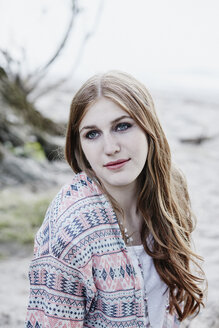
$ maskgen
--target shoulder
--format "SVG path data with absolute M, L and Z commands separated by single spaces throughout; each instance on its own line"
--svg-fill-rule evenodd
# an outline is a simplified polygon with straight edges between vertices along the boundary
M 75 175 L 74 176 L 70 183 L 63 186 L 51 203 L 48 209 L 42 225 L 37 234 L 35 242 L 35 254 L 47 254 L 51 251 L 56 257 L 60 257 L 66 247 L 73 242 L 85 235 L 90 233 L 91 228 L 94 224 L 94 221 L 99 222 L 97 218 L 100 212 L 94 213 L 98 207 L 110 206 L 103 193 L 95 182 L 83 172 Z
M 60 191 L 61 196 L 61 200 L 64 202 L 69 199 L 70 199 L 75 202 L 76 201 L 82 198 L 83 198 L 98 194 L 102 194 L 102 192 L 95 182 L 89 177 L 87 175 L 85 172 L 80 172 L 82 173 L 75 174 L 71 182 L 63 186 Z
M 51 207 L 53 208 L 54 216 L 58 219 L 60 215 L 62 215 L 65 211 L 71 207 L 73 207 L 78 203 L 82 202 L 84 199 L 88 199 L 93 197 L 102 195 L 102 192 L 95 182 L 83 172 L 75 174 L 72 180 L 68 184 L 64 185 L 51 203 Z

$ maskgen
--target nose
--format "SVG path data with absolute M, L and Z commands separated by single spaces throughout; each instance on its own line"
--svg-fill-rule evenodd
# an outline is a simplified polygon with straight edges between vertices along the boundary
M 120 151 L 120 146 L 119 142 L 117 138 L 111 134 L 108 134 L 104 136 L 104 146 L 103 144 L 104 153 L 109 156 L 114 154 Z

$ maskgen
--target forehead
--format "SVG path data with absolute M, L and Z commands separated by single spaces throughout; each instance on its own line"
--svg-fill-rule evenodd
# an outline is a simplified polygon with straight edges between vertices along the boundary
M 93 104 L 89 106 L 80 124 L 80 128 L 86 125 L 98 125 L 98 123 L 106 122 L 110 122 L 118 118 L 123 115 L 130 116 L 128 113 L 117 104 L 109 99 L 105 98 L 100 98 Z

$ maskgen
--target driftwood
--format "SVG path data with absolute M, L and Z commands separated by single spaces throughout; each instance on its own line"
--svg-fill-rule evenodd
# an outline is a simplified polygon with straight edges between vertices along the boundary
M 213 139 L 215 137 L 211 136 L 211 137 L 203 135 L 200 135 L 200 136 L 189 138 L 181 138 L 178 140 L 182 143 L 187 143 L 197 145 L 203 144 L 202 143 Z

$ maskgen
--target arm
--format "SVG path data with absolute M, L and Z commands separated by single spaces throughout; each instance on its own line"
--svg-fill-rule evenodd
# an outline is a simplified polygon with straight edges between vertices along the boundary
M 30 267 L 29 277 L 30 281 L 30 293 L 26 323 L 26 327 L 44 327 L 48 328 L 57 327 L 73 327 L 78 328 L 83 326 L 84 317 L 89 310 L 94 294 L 93 290 L 88 287 L 89 283 L 80 271 L 67 265 L 62 261 L 49 255 L 33 260 Z
M 83 327 L 84 318 L 89 311 L 91 304 L 95 294 L 95 287 L 93 281 L 91 256 L 88 256 L 83 263 L 80 262 L 77 255 L 72 255 L 71 250 L 76 247 L 74 237 L 68 232 L 74 230 L 76 216 L 64 215 L 66 207 L 63 201 L 62 192 L 57 195 L 47 211 L 44 221 L 35 238 L 34 257 L 31 263 L 29 272 L 30 286 L 30 294 L 25 327 L 32 328 L 50 328 L 55 327 L 64 328 L 73 327 L 78 328 Z M 71 252 L 71 260 L 69 255 Z

